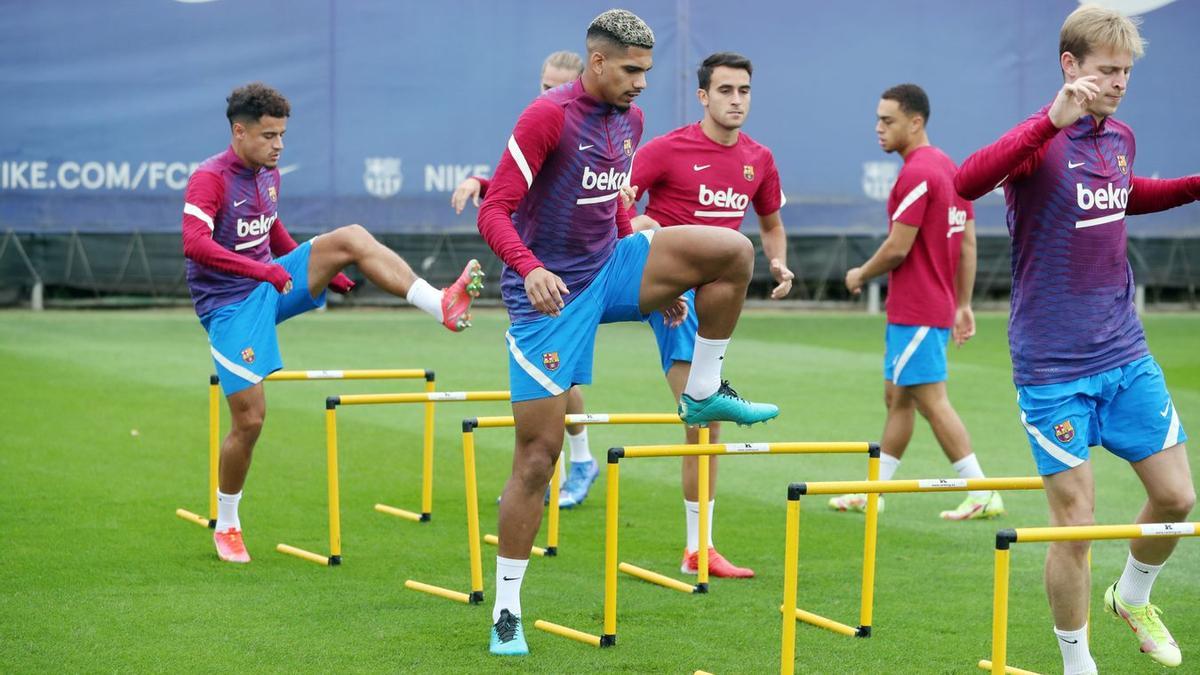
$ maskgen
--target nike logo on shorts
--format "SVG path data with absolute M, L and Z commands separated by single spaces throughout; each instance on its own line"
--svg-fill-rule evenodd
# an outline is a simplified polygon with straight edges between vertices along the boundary
M 1167 415 L 1171 407 L 1171 403 L 1169 401 L 1168 403 L 1164 409 L 1159 413 L 1161 417 L 1165 418 Z

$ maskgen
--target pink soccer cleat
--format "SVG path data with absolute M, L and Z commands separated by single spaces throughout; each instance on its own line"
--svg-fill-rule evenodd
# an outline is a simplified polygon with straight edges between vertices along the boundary
M 731 563 L 713 548 L 711 546 L 708 550 L 708 560 L 709 574 L 714 577 L 725 578 L 753 578 L 755 573 L 752 569 L 739 567 Z M 698 574 L 698 551 L 690 553 L 685 549 L 680 571 L 685 574 Z
M 238 563 L 248 563 L 251 559 L 244 545 L 241 530 L 235 527 L 231 527 L 223 531 L 215 531 L 213 536 L 219 559 L 223 561 Z
M 471 326 L 470 310 L 473 299 L 478 297 L 483 287 L 482 281 L 484 276 L 481 266 L 477 260 L 472 259 L 467 264 L 458 278 L 453 284 L 442 291 L 442 297 L 443 325 L 452 331 L 459 332 Z

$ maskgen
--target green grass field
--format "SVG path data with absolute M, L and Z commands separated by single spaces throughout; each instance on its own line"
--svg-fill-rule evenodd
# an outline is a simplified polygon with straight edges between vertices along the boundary
M 713 580 L 708 596 L 689 596 L 621 576 L 618 647 L 601 651 L 532 629 L 539 617 L 599 634 L 601 617 L 604 493 L 601 479 L 581 508 L 563 514 L 560 557 L 533 560 L 522 593 L 532 656 L 502 663 L 487 654 L 494 548 L 484 548 L 485 606 L 461 605 L 403 588 L 408 577 L 465 591 L 469 584 L 459 428 L 462 417 L 508 413 L 507 403 L 439 404 L 433 522 L 419 525 L 373 512 L 376 501 L 416 508 L 420 493 L 421 406 L 351 407 L 339 412 L 344 566 L 329 569 L 274 552 L 278 542 L 327 551 L 323 401 L 330 394 L 420 390 L 420 382 L 270 383 L 268 418 L 240 509 L 253 564 L 238 567 L 216 560 L 209 532 L 173 516 L 176 507 L 206 513 L 206 383 L 212 366 L 202 328 L 186 311 L 0 313 L 0 370 L 3 374 L 0 506 L 4 551 L 0 572 L 0 660 L 5 671 L 239 671 L 564 672 L 765 673 L 778 669 L 786 485 L 792 481 L 865 478 L 865 462 L 857 456 L 730 457 L 721 464 L 715 539 L 722 553 L 759 573 L 752 581 Z M 881 516 L 874 637 L 861 641 L 798 625 L 797 670 L 816 673 L 969 673 L 990 650 L 993 533 L 1000 527 L 1046 525 L 1044 496 L 1016 492 L 1005 495 L 1010 514 L 999 522 L 945 523 L 936 517 L 961 495 L 895 495 Z M 729 441 L 875 440 L 883 422 L 881 367 L 883 318 L 848 314 L 751 312 L 742 318 L 724 370 L 745 397 L 779 403 L 781 418 L 765 427 L 728 431 Z M 507 389 L 503 314 L 483 311 L 468 334 L 452 336 L 413 310 L 332 312 L 299 317 L 279 329 L 288 368 L 433 368 L 440 390 Z M 1017 416 L 1002 315 L 981 315 L 978 338 L 951 354 L 950 392 L 989 476 L 1031 475 L 1034 466 Z M 799 605 L 850 624 L 857 623 L 863 517 L 829 512 L 816 496 L 802 502 Z M 684 538 L 678 459 L 622 462 L 621 559 L 676 576 Z M 628 324 L 602 327 L 597 346 L 595 381 L 585 392 L 591 412 L 669 412 L 673 408 L 648 327 Z M 1010 663 L 1050 673 L 1061 667 L 1040 578 L 1045 544 L 1014 548 Z M 1200 405 L 1200 315 L 1148 316 L 1146 331 L 1186 424 Z M 1154 598 L 1184 650 L 1184 670 L 1200 664 L 1200 546 L 1186 539 L 1160 578 Z M 1125 563 L 1123 542 L 1100 542 L 1094 549 L 1092 648 L 1102 671 L 1157 673 L 1123 624 L 1099 612 L 1099 597 Z M 1097 451 L 1097 522 L 1130 523 L 1144 496 L 1125 463 Z M 512 431 L 479 431 L 480 501 L 484 531 L 495 531 L 496 497 L 511 468 Z M 920 422 L 898 478 L 948 477 L 953 474 L 924 422 Z M 681 441 L 679 428 L 592 427 L 590 444 L 597 458 L 610 446 Z

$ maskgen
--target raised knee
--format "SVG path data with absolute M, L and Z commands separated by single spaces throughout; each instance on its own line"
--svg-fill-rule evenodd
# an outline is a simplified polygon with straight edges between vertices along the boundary
M 349 253 L 356 254 L 365 250 L 373 240 L 372 236 L 365 228 L 358 224 L 350 224 L 337 229 L 338 239 L 342 249 Z
M 252 410 L 239 413 L 232 421 L 234 430 L 238 433 L 256 438 L 260 433 L 263 427 L 265 420 L 265 410 Z

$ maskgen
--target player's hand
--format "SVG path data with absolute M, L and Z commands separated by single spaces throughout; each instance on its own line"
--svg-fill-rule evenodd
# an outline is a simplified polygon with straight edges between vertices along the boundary
M 265 281 L 269 282 L 280 293 L 285 295 L 291 291 L 292 287 L 292 280 L 290 274 L 283 266 L 276 263 L 271 263 L 268 268 Z
M 620 188 L 619 193 L 622 208 L 628 210 L 637 199 L 638 186 L 625 185 Z
M 540 266 L 528 274 L 524 281 L 527 295 L 533 307 L 542 313 L 552 317 L 558 317 L 565 304 L 562 298 L 563 295 L 569 294 L 569 290 L 559 276 Z
M 845 284 L 848 290 L 854 295 L 859 295 L 865 282 L 862 273 L 861 267 L 855 267 L 847 271 L 845 278 Z
M 633 232 L 638 232 L 646 230 L 651 230 L 660 229 L 660 225 L 657 221 L 650 217 L 645 215 L 639 215 L 631 219 L 631 227 Z
M 972 308 L 967 306 L 965 307 L 959 307 L 956 311 L 955 319 L 952 331 L 952 338 L 956 346 L 960 347 L 968 340 L 975 335 L 976 330 L 974 317 Z
M 665 325 L 671 328 L 677 327 L 683 323 L 688 315 L 688 306 L 685 298 L 679 297 L 670 305 L 662 310 L 664 322 Z
M 356 284 L 348 276 L 340 271 L 330 282 L 328 286 L 331 290 L 341 294 L 347 294 L 355 288 Z
M 451 204 L 457 214 L 461 214 L 468 200 L 472 200 L 474 206 L 478 207 L 480 203 L 480 197 L 481 185 L 478 179 L 473 177 L 469 177 L 459 184 L 452 194 L 451 199 Z
M 1100 87 L 1096 82 L 1097 76 L 1086 76 L 1069 83 L 1065 83 L 1059 91 L 1049 110 L 1048 115 L 1055 126 L 1060 129 L 1064 128 L 1073 124 L 1088 112 L 1088 106 L 1100 93 Z
M 774 300 L 778 300 L 787 296 L 791 292 L 794 275 L 778 258 L 770 260 L 770 272 L 772 276 L 778 284 L 772 291 L 770 297 Z

